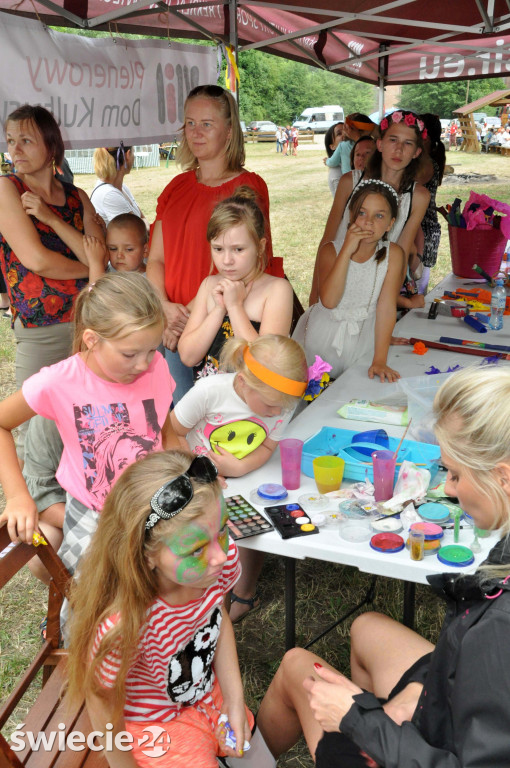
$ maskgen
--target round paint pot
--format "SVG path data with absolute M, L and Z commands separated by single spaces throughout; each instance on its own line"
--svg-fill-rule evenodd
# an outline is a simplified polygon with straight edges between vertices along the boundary
M 450 517 L 450 510 L 444 505 L 438 502 L 429 502 L 420 506 L 417 510 L 420 517 L 426 522 L 440 524 L 446 523 Z
M 404 539 L 396 533 L 380 533 L 373 536 L 370 541 L 370 546 L 376 551 L 384 553 L 395 553 L 401 551 L 405 547 Z
M 298 497 L 298 502 L 305 511 L 310 514 L 324 510 L 330 506 L 330 500 L 325 496 L 321 494 L 303 494 Z
M 310 513 L 310 519 L 312 524 L 320 529 L 326 525 L 326 515 L 322 513 Z
M 372 534 L 369 521 L 365 520 L 357 520 L 353 519 L 351 520 L 346 520 L 341 522 L 339 528 L 339 533 L 342 538 L 352 543 L 359 543 L 368 541 Z
M 375 533 L 393 533 L 397 534 L 401 532 L 403 528 L 402 524 L 399 518 L 391 517 L 371 521 L 371 525 L 372 529 Z
M 268 501 L 277 501 L 285 499 L 288 495 L 287 489 L 283 485 L 270 483 L 263 484 L 250 492 L 250 501 L 257 504 L 266 505 Z
M 443 538 L 444 534 L 442 528 L 438 525 L 433 523 L 423 522 L 419 522 L 417 523 L 413 523 L 410 527 L 411 530 L 415 530 L 420 531 L 424 533 L 425 541 L 437 540 Z
M 438 560 L 444 564 L 457 567 L 465 567 L 471 565 L 474 561 L 474 555 L 470 549 L 461 545 L 453 544 L 441 548 L 437 554 Z

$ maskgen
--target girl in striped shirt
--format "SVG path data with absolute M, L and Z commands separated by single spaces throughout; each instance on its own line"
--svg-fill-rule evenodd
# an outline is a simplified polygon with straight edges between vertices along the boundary
M 154 453 L 128 467 L 107 497 L 96 534 L 80 566 L 80 577 L 71 594 L 72 615 L 68 695 L 73 702 L 85 697 L 93 727 L 106 736 L 103 743 L 110 768 L 155 768 L 172 764 L 172 768 L 214 768 L 217 754 L 240 758 L 246 741 L 250 740 L 253 717 L 245 705 L 232 625 L 223 604 L 224 595 L 231 590 L 240 574 L 237 548 L 227 532 L 228 514 L 218 481 L 216 468 L 207 457 L 194 457 L 182 451 Z M 224 726 L 217 723 L 221 713 L 227 716 L 236 738 L 236 749 L 226 746 Z

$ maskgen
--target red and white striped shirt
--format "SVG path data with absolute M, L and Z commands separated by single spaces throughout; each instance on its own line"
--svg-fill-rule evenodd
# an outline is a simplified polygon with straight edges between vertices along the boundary
M 224 596 L 235 584 L 242 572 L 236 544 L 231 540 L 229 545 L 228 556 L 221 574 L 215 583 L 206 589 L 202 597 L 184 605 L 172 606 L 158 596 L 147 610 L 147 619 L 138 647 L 137 658 L 129 670 L 126 681 L 125 719 L 129 721 L 170 721 L 182 707 L 196 705 L 210 693 L 214 681 L 213 660 L 221 624 L 221 610 Z M 105 659 L 99 671 L 101 684 L 113 689 L 120 664 L 119 652 L 112 651 Z M 96 654 L 104 635 L 121 619 L 118 614 L 103 621 L 98 628 L 92 652 Z

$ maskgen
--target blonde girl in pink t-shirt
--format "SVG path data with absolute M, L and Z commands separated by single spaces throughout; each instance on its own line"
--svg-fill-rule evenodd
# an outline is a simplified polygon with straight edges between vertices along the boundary
M 63 541 L 59 553 L 66 567 L 73 572 L 97 525 L 98 518 L 106 495 L 126 466 L 153 451 L 179 446 L 179 441 L 170 424 L 169 415 L 174 385 L 164 361 L 157 348 L 161 342 L 164 320 L 161 304 L 151 285 L 142 275 L 134 273 L 116 273 L 103 276 L 79 294 L 75 307 L 73 355 L 57 364 L 45 368 L 24 382 L 23 388 L 0 403 L 0 479 L 7 502 L 0 523 L 6 522 L 11 540 L 31 542 L 34 531 L 42 531 L 56 548 Z M 39 518 L 35 504 L 29 493 L 17 459 L 11 431 L 37 413 L 56 422 L 64 447 L 56 478 L 67 494 L 65 518 L 45 521 L 43 513 Z

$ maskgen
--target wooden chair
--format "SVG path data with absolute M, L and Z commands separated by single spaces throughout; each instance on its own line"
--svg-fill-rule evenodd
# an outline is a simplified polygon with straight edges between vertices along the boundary
M 23 751 L 14 751 L 4 736 L 0 733 L 0 768 L 84 768 L 108 768 L 103 752 L 91 751 L 86 744 L 81 752 L 67 749 L 59 752 L 58 725 L 64 722 L 66 735 L 73 731 L 79 731 L 86 737 L 93 729 L 84 703 L 72 709 L 63 706 L 61 698 L 63 684 L 66 677 L 67 652 L 60 649 L 60 610 L 71 577 L 50 544 L 36 547 L 25 544 L 11 544 L 5 525 L 0 528 L 0 590 L 35 554 L 39 557 L 50 574 L 51 579 L 49 587 L 46 638 L 36 656 L 0 710 L 0 729 L 4 726 L 38 673 L 42 668 L 42 688 L 28 714 L 23 716 L 23 733 L 31 732 L 35 737 L 44 732 L 49 738 L 51 733 L 56 733 L 52 748 L 32 750 L 27 738 Z

